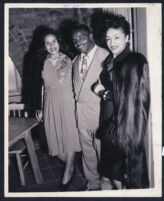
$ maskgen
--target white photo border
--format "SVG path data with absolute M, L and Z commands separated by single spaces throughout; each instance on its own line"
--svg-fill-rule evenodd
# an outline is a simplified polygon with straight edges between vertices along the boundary
M 4 168 L 5 172 L 4 191 L 4 196 L 7 197 L 161 197 L 162 193 L 162 97 L 162 40 L 162 3 L 135 3 L 131 4 L 127 3 L 66 3 L 19 3 L 5 3 L 5 27 L 4 34 L 5 38 L 4 45 L 5 49 L 4 62 L 4 69 L 5 91 L 4 102 L 5 108 L 4 121 L 5 123 L 4 128 Z M 153 150 L 154 160 L 154 168 L 155 172 L 154 176 L 155 182 L 154 188 L 147 189 L 133 190 L 101 191 L 79 192 L 38 192 L 14 193 L 8 192 L 8 150 L 8 66 L 9 46 L 9 8 L 101 8 L 103 7 L 125 8 L 130 7 L 142 7 L 146 8 L 147 28 L 147 58 L 149 63 L 150 73 L 151 94 L 152 106 L 151 104 L 152 110 Z

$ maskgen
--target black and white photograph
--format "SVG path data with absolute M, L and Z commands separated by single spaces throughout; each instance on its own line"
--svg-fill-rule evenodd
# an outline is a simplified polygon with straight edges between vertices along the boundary
M 4 183 L 5 197 L 123 197 L 160 197 L 162 193 L 162 157 L 161 153 L 162 147 L 162 52 L 161 42 L 162 38 L 162 19 L 161 15 L 162 5 L 158 3 L 136 3 L 132 4 L 124 3 L 117 4 L 111 3 L 50 3 L 5 3 L 5 10 L 5 106 L 5 125 L 4 168 L 5 172 Z

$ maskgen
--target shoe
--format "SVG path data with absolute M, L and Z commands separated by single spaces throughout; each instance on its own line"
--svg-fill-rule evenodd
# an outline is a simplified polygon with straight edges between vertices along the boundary
M 75 171 L 73 171 L 70 179 L 68 183 L 64 184 L 61 183 L 59 186 L 59 190 L 62 191 L 69 191 L 69 187 L 72 186 L 69 184 L 71 184 L 73 179 L 75 176 Z
M 72 181 L 74 177 L 73 176 L 67 184 L 62 184 L 62 182 L 59 186 L 59 190 L 63 192 L 68 191 L 69 191 L 69 188 Z
M 95 191 L 100 190 L 100 188 L 92 189 L 88 187 L 87 186 L 86 191 Z
M 69 169 L 69 173 L 67 170 L 67 174 L 65 171 L 64 169 L 62 181 L 61 183 L 67 184 L 71 179 L 75 173 L 74 166 L 72 166 L 70 170 Z

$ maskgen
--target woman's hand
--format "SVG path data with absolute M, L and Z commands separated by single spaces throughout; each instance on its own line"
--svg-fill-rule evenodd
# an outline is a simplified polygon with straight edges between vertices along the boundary
M 38 121 L 43 121 L 43 115 L 42 110 L 36 110 L 35 115 Z

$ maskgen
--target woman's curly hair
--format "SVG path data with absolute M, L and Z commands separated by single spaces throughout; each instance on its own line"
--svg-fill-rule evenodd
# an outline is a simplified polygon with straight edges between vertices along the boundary
M 110 28 L 112 28 L 116 29 L 121 28 L 125 34 L 125 35 L 129 35 L 130 37 L 130 26 L 129 22 L 125 19 L 126 18 L 120 15 L 117 15 L 111 14 L 109 18 L 105 21 L 105 25 L 106 31 Z
M 64 45 L 63 41 L 59 32 L 51 28 L 49 28 L 42 34 L 40 44 L 38 44 L 38 46 L 36 50 L 36 55 L 39 61 L 40 60 L 45 60 L 47 57 L 48 53 L 45 47 L 45 43 L 44 40 L 47 35 L 54 35 L 56 38 L 59 44 L 59 51 L 61 51 L 61 53 L 64 49 Z

